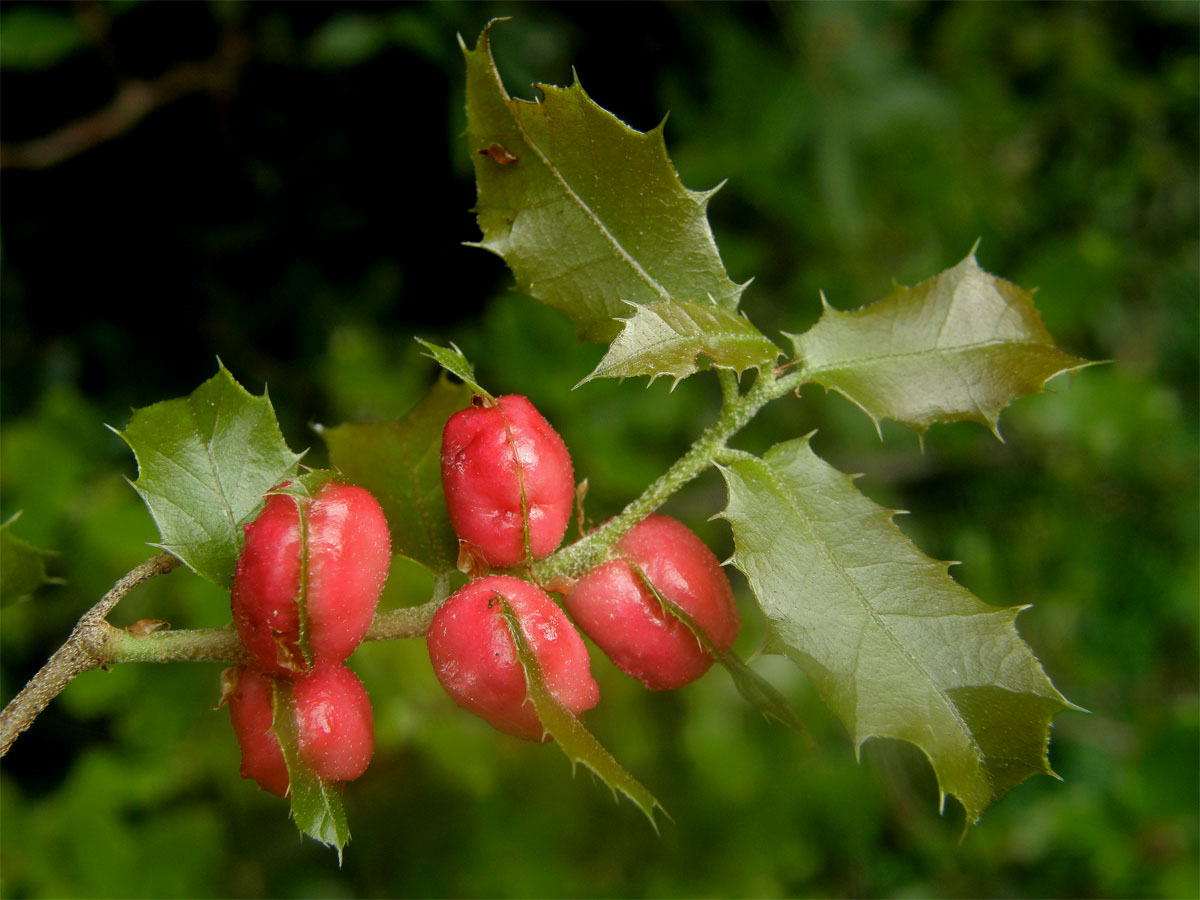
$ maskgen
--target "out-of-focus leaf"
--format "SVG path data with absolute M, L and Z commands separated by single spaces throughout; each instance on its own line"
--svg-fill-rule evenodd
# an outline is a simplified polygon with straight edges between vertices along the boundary
M 352 424 L 317 429 L 329 448 L 331 464 L 350 481 L 370 491 L 381 504 L 390 526 L 393 553 L 404 555 L 438 573 L 455 571 L 458 551 L 457 540 L 450 525 L 441 486 L 440 452 L 442 430 L 449 416 L 469 405 L 474 388 L 465 384 L 455 384 L 443 376 L 415 408 L 395 422 Z
M 355 66 L 374 57 L 384 50 L 391 42 L 390 28 L 385 20 L 360 12 L 348 12 L 335 15 L 325 21 L 308 41 L 308 58 L 317 65 L 338 68 Z
M 125 431 L 116 431 L 134 452 L 140 474 L 133 485 L 149 508 L 163 540 L 157 546 L 171 553 L 200 575 L 227 589 L 244 537 L 242 525 L 250 520 L 261 506 L 265 492 L 295 474 L 300 455 L 292 453 L 283 440 L 268 394 L 254 398 L 221 365 L 217 374 L 190 395 L 135 410 Z
M 550 734 L 574 766 L 580 762 L 593 771 L 615 794 L 619 791 L 629 797 L 643 812 L 657 832 L 655 809 L 665 811 L 649 791 L 618 763 L 572 713 L 555 698 L 544 681 L 539 663 L 528 642 L 517 617 L 508 600 L 500 596 L 500 612 L 504 617 L 514 644 L 517 656 L 525 672 L 528 696 L 546 732 Z
M 821 320 L 803 335 L 790 335 L 808 381 L 839 391 L 866 412 L 878 426 L 880 419 L 890 418 L 924 431 L 932 423 L 962 420 L 980 421 L 996 433 L 1000 411 L 1016 398 L 1042 390 L 1048 378 L 1090 364 L 1057 349 L 1032 301 L 1032 294 L 979 268 L 973 253 L 956 266 L 912 288 L 900 286 L 882 300 L 854 312 L 841 312 L 826 304 Z
M 282 749 L 289 778 L 289 794 L 291 816 L 302 833 L 325 845 L 336 849 L 340 866 L 344 846 L 350 839 L 348 824 L 341 801 L 340 786 L 320 780 L 304 762 L 299 753 L 297 733 L 292 704 L 291 682 L 277 677 L 274 681 L 272 729 Z
M 67 8 L 46 4 L 17 5 L 0 13 L 0 68 L 37 70 L 50 67 L 86 46 L 87 37 L 79 22 Z
M 782 351 L 740 313 L 711 305 L 689 302 L 663 301 L 644 306 L 634 304 L 633 316 L 622 320 L 622 329 L 597 367 L 583 382 L 598 377 L 626 377 L 650 375 L 652 380 L 661 375 L 671 376 L 676 382 L 698 371 L 698 357 L 703 354 L 714 366 L 739 372 L 772 364 Z
M 890 737 L 916 744 L 932 762 L 941 791 L 958 797 L 971 824 L 989 803 L 1032 774 L 1051 773 L 1047 758 L 1050 720 L 1071 705 L 1053 686 L 1013 625 L 1020 607 L 998 608 L 982 603 L 948 575 L 948 565 L 926 557 L 894 526 L 893 514 L 862 496 L 848 477 L 817 458 L 805 438 L 778 445 L 761 459 L 746 455 L 722 469 L 730 494 L 724 516 L 734 529 L 734 564 L 745 574 L 768 619 L 773 638 L 767 650 L 786 655 L 801 667 L 850 732 L 856 751 L 870 737 Z
M 452 342 L 449 349 L 441 347 L 417 337 L 418 342 L 428 350 L 427 355 L 449 372 L 459 378 L 475 393 L 480 394 L 491 399 L 492 395 L 475 380 L 474 367 L 458 347 Z
M 577 80 L 568 88 L 538 84 L 543 96 L 539 103 L 512 99 L 505 89 L 490 53 L 490 24 L 473 51 L 463 45 L 467 74 L 467 138 L 476 173 L 478 198 L 475 210 L 484 238 L 479 245 L 502 257 L 513 271 L 519 290 L 569 314 L 582 338 L 609 342 L 620 330 L 616 317 L 627 313 L 622 300 L 644 305 L 665 301 L 706 304 L 730 311 L 736 310 L 743 286 L 731 282 L 719 257 L 707 219 L 706 205 L 713 192 L 694 192 L 683 187 L 666 153 L 661 125 L 645 133 L 635 131 L 591 101 Z
M 47 576 L 45 561 L 54 552 L 37 547 L 12 533 L 11 527 L 20 515 L 19 511 L 0 526 L 0 605 L 5 605 L 28 595 L 44 584 L 62 582 L 58 579 Z

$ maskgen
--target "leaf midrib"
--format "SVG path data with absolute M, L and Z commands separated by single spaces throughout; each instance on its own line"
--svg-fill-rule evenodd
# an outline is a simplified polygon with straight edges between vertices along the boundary
M 805 375 L 815 375 L 847 369 L 864 368 L 875 365 L 912 358 L 932 356 L 951 357 L 998 347 L 1029 347 L 1052 351 L 1053 353 L 1064 356 L 1063 352 L 1051 344 L 1035 340 L 990 340 L 967 344 L 963 344 L 945 348 L 935 346 L 925 349 L 867 356 L 848 357 L 842 360 L 805 368 Z
M 551 161 L 547 155 L 532 137 L 515 111 L 515 104 L 528 101 L 513 100 L 501 84 L 501 89 L 510 115 L 521 137 L 560 186 L 569 200 L 580 210 L 602 237 L 613 249 L 617 256 L 626 263 L 638 279 L 663 300 L 670 301 L 674 299 L 668 290 L 654 278 L 620 242 L 591 207 L 575 190 L 560 170 Z M 542 106 L 541 101 L 533 101 L 535 105 Z
M 979 757 L 983 759 L 983 752 L 966 722 L 952 700 L 921 661 L 908 650 L 873 607 L 817 530 L 806 510 L 793 499 L 795 493 L 788 489 L 786 482 L 773 465 L 764 459 L 761 463 L 773 488 L 783 496 L 786 504 L 795 514 L 815 541 L 816 545 L 837 574 L 849 587 L 868 617 L 880 630 L 901 656 L 909 661 L 920 672 L 949 710 Z M 861 660 L 861 652 L 856 652 L 856 674 Z M 855 739 L 861 744 L 856 726 Z M 860 632 L 860 651 L 862 636 L 865 632 Z M 859 693 L 856 686 L 855 697 Z

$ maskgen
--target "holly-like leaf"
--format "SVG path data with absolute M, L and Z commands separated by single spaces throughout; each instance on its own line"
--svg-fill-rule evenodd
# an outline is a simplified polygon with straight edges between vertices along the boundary
M 706 356 L 713 366 L 740 371 L 772 364 L 782 352 L 743 315 L 738 312 L 706 304 L 687 302 L 662 301 L 645 306 L 633 304 L 633 315 L 622 320 L 622 329 L 597 367 L 581 384 L 597 377 L 626 377 L 650 375 L 652 381 L 660 375 L 671 376 L 677 382 L 699 370 L 698 357 Z
M 578 763 L 582 763 L 598 776 L 615 794 L 619 791 L 631 799 L 647 817 L 657 832 L 655 809 L 666 812 L 649 791 L 624 769 L 574 715 L 554 697 L 544 681 L 540 665 L 525 636 L 518 619 L 508 600 L 499 596 L 500 614 L 504 617 L 514 644 L 517 656 L 525 673 L 527 688 L 527 702 L 531 702 L 546 732 L 550 734 L 571 762 L 573 770 Z
M 260 509 L 265 492 L 295 473 L 301 455 L 292 453 L 284 441 L 267 394 L 256 398 L 239 385 L 222 364 L 217 374 L 189 395 L 135 410 L 125 431 L 112 430 L 125 440 L 137 459 L 139 474 L 133 485 L 149 508 L 163 539 L 156 546 L 173 554 L 195 572 L 227 589 L 244 537 L 242 527 Z
M 825 701 L 846 725 L 857 751 L 869 737 L 888 737 L 915 743 L 932 762 L 942 794 L 953 794 L 965 806 L 967 823 L 974 823 L 989 803 L 1032 774 L 1051 773 L 1047 759 L 1050 719 L 1072 705 L 1055 689 L 1013 625 L 1020 608 L 995 608 L 978 600 L 948 575 L 948 564 L 928 559 L 891 521 L 896 512 L 877 506 L 856 490 L 851 479 L 816 457 L 807 438 L 779 444 L 760 459 L 746 454 L 722 469 L 730 495 L 724 516 L 732 526 L 735 543 L 733 562 L 746 576 L 774 632 L 768 651 L 784 653 L 804 670 Z
M 382 505 L 391 532 L 393 553 L 405 555 L 438 573 L 455 571 L 459 545 L 450 524 L 441 485 L 440 451 L 442 430 L 451 415 L 469 405 L 474 388 L 466 384 L 454 384 L 443 376 L 417 406 L 396 422 L 347 424 L 332 428 L 317 428 L 328 447 L 331 463 L 350 481 L 370 491 Z
M 291 698 L 291 683 L 286 679 L 276 677 L 274 681 L 272 729 L 283 752 L 289 778 L 290 813 L 298 828 L 302 833 L 325 845 L 336 849 L 340 866 L 344 846 L 350 839 L 348 824 L 341 801 L 340 785 L 320 780 L 304 762 L 299 753 L 297 733 Z
M 1031 293 L 980 269 L 972 252 L 963 262 L 914 287 L 899 287 L 880 301 L 853 312 L 840 312 L 825 303 L 822 318 L 806 334 L 790 335 L 807 380 L 840 392 L 862 409 L 877 423 L 887 417 L 923 431 L 936 422 L 971 420 L 982 422 L 996 434 L 999 412 L 1016 398 L 1041 390 L 1053 376 L 1090 364 L 1057 348 L 1033 304 Z
M 463 44 L 467 75 L 467 138 L 479 188 L 475 210 L 484 238 L 478 245 L 501 256 L 512 270 L 520 290 L 570 315 L 582 339 L 611 341 L 620 328 L 616 318 L 628 312 L 622 300 L 644 305 L 666 301 L 689 302 L 735 311 L 743 288 L 730 280 L 718 254 L 707 220 L 706 206 L 713 193 L 684 189 L 666 153 L 662 124 L 648 132 L 637 132 L 592 102 L 577 80 L 568 88 L 537 84 L 543 96 L 537 103 L 510 98 L 491 57 L 489 24 L 472 51 Z
M 53 551 L 42 549 L 15 535 L 11 527 L 20 515 L 18 511 L 0 526 L 0 604 L 4 605 L 27 596 L 43 585 L 50 583 L 62 583 L 61 579 L 48 577 L 45 558 L 54 555 Z
M 444 348 L 419 338 L 415 339 L 429 351 L 425 354 L 435 361 L 443 368 L 463 381 L 474 393 L 482 395 L 490 399 L 494 399 L 490 393 L 476 382 L 473 366 L 463 353 L 455 344 L 451 343 L 450 348 Z

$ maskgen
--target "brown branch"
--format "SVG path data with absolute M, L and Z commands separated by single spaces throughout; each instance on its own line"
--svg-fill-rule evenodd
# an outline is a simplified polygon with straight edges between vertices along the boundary
M 208 61 L 184 63 L 156 78 L 147 80 L 129 80 L 123 83 L 110 103 L 88 116 L 41 137 L 21 142 L 0 145 L 0 168 L 43 169 L 51 167 L 123 134 L 153 111 L 185 95 L 199 92 L 220 93 L 228 91 L 232 86 L 236 72 L 248 55 L 244 40 L 230 34 L 222 43 L 218 53 Z
M 179 560 L 168 553 L 161 553 L 138 566 L 121 578 L 105 596 L 81 617 L 67 640 L 0 713 L 0 757 L 6 755 L 18 736 L 25 731 L 56 696 L 78 675 L 106 663 L 105 648 L 112 628 L 105 619 L 122 597 L 139 584 L 151 578 L 171 571 L 179 565 Z
M 177 558 L 166 552 L 145 561 L 119 580 L 107 594 L 81 617 L 67 640 L 0 713 L 0 757 L 5 756 L 16 740 L 60 692 L 79 674 L 105 665 L 131 662 L 224 661 L 236 663 L 247 659 L 247 654 L 232 623 L 221 628 L 162 630 L 142 634 L 112 626 L 106 618 L 120 599 L 139 584 L 155 576 L 169 572 L 180 564 Z M 444 590 L 422 606 L 397 609 L 376 614 L 364 640 L 381 641 L 424 637 L 434 613 L 444 598 Z

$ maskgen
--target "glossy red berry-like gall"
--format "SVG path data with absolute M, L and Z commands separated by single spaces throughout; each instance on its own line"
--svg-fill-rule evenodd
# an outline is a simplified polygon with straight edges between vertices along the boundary
M 472 406 L 453 414 L 444 426 L 441 459 L 442 481 L 451 523 L 459 538 L 476 548 L 487 564 L 493 567 L 514 566 L 526 560 L 526 540 L 531 558 L 539 559 L 552 553 L 562 540 L 572 514 L 575 491 L 574 476 L 570 456 L 563 440 L 526 397 L 508 394 L 493 402 L 478 396 Z
M 593 707 L 599 700 L 599 689 L 590 672 L 590 663 L 583 639 L 550 596 L 533 584 L 506 575 L 492 575 L 472 581 L 446 600 L 433 617 L 426 639 L 435 676 L 458 705 L 476 714 L 500 730 L 524 739 L 539 741 L 548 739 L 531 702 L 527 702 L 527 682 L 506 621 L 502 616 L 498 597 L 506 599 L 512 608 L 552 695 L 575 715 Z
M 302 759 L 322 781 L 348 781 L 356 779 L 366 770 L 374 751 L 373 713 L 367 692 L 355 673 L 342 664 L 324 663 L 318 665 L 308 674 L 292 685 L 292 701 L 296 724 L 298 748 Z
M 317 666 L 304 677 L 283 681 L 290 692 L 290 708 L 300 757 L 316 777 L 327 782 L 355 780 L 367 769 L 374 750 L 373 715 L 366 690 L 355 674 L 344 665 L 325 663 Z M 253 665 L 243 665 L 232 670 L 228 703 L 235 733 L 242 751 L 241 775 L 245 778 L 254 779 L 264 790 L 286 797 L 289 777 L 283 753 L 273 728 L 276 677 L 263 672 Z
M 565 605 L 576 623 L 621 669 L 653 690 L 670 690 L 684 686 L 704 674 L 714 660 L 683 622 L 663 609 L 655 595 L 633 569 L 636 565 L 659 593 L 686 612 L 720 653 L 729 650 L 740 628 L 740 618 L 730 584 L 715 555 L 689 528 L 673 518 L 655 513 L 636 525 L 614 545 L 615 558 L 594 568 L 577 581 L 566 596 Z
M 232 688 L 227 698 L 233 728 L 242 753 L 240 772 L 243 778 L 255 780 L 262 789 L 282 797 L 287 793 L 289 778 L 283 754 L 272 728 L 274 679 L 252 666 L 241 665 L 227 673 Z
M 300 631 L 303 609 L 311 663 L 341 663 L 361 642 L 370 624 L 390 565 L 390 535 L 382 509 L 370 493 L 359 487 L 331 481 L 320 488 L 310 500 L 279 493 L 268 496 L 262 513 L 245 528 L 245 542 L 234 572 L 231 598 L 234 622 L 243 644 L 255 663 L 268 672 L 292 677 L 309 669 L 301 648 Z

